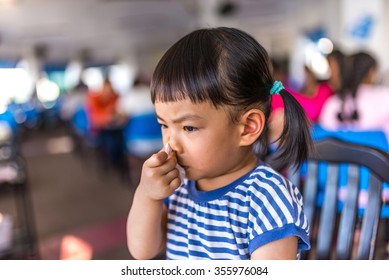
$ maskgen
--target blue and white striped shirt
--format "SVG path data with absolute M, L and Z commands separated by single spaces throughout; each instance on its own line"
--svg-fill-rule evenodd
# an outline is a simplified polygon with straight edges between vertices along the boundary
M 202 192 L 197 190 L 195 181 L 190 181 L 178 188 L 173 195 L 168 198 L 167 252 L 166 253 L 167 259 L 250 259 L 251 254 L 259 247 L 270 242 L 290 236 L 298 236 L 298 252 L 309 249 L 309 228 L 302 204 L 302 196 L 296 187 L 290 182 L 270 168 L 264 165 L 258 165 L 255 169 L 226 186 L 209 192 Z

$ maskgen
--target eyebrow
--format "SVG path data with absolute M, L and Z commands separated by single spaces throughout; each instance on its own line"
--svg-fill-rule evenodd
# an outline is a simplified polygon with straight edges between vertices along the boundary
M 192 120 L 200 120 L 204 119 L 204 118 L 194 114 L 190 114 L 186 115 L 183 115 L 183 116 L 173 120 L 173 123 L 181 123 L 185 121 Z M 162 121 L 164 121 L 164 119 L 157 114 L 156 113 L 157 118 L 161 120 Z

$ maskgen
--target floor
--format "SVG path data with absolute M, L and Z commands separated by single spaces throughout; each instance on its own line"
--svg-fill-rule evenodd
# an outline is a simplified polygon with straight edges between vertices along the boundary
M 83 156 L 78 155 L 74 152 L 71 139 L 63 127 L 55 127 L 41 131 L 30 132 L 23 138 L 20 149 L 27 163 L 28 182 L 31 190 L 39 248 L 40 258 L 45 260 L 56 259 L 82 258 L 89 259 L 132 259 L 127 249 L 125 231 L 126 218 L 132 199 L 134 187 L 111 170 L 104 169 L 98 164 L 98 160 L 92 150 L 86 150 Z M 13 193 L 7 193 L 0 196 L 0 211 L 8 213 L 16 220 L 16 212 Z

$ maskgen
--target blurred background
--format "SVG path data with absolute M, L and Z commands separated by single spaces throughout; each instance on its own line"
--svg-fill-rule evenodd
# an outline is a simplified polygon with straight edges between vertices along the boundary
M 149 101 L 148 84 L 154 68 L 166 49 L 184 35 L 197 28 L 219 26 L 237 27 L 253 35 L 266 49 L 288 79 L 288 85 L 295 90 L 302 88 L 306 80 L 305 68 L 309 67 L 317 80 L 326 80 L 332 75 L 326 56 L 339 48 L 346 54 L 366 49 L 379 60 L 379 77 L 376 83 L 387 84 L 389 65 L 389 28 L 389 1 L 385 0 L 109 0 L 0 0 L 0 258 L 7 259 L 37 258 L 46 259 L 131 259 L 126 247 L 125 222 L 143 160 L 161 147 L 160 132 Z

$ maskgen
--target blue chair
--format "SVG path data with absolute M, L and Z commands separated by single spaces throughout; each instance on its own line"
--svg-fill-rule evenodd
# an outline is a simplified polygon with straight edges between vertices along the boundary
M 74 113 L 70 121 L 71 126 L 74 131 L 77 135 L 77 136 L 82 138 L 85 144 L 89 147 L 96 147 L 97 143 L 96 135 L 93 134 L 90 129 L 90 121 L 89 121 L 87 112 L 85 107 L 81 106 Z
M 313 140 L 316 141 L 322 140 L 328 138 L 334 138 L 342 140 L 346 142 L 363 145 L 370 146 L 384 151 L 389 153 L 389 146 L 388 141 L 384 132 L 379 130 L 366 130 L 362 131 L 354 130 L 327 130 L 317 124 L 312 127 L 311 132 Z M 362 205 L 360 207 L 360 212 L 361 214 L 366 203 L 369 172 L 365 167 L 361 167 L 360 174 L 360 186 L 361 190 L 360 195 L 360 201 Z M 341 199 L 345 196 L 345 192 L 347 184 L 347 173 L 346 175 L 347 166 L 345 163 L 340 166 L 340 177 L 339 175 L 340 184 L 339 195 Z M 322 163 L 319 167 L 319 179 L 322 183 L 318 186 L 324 186 L 326 178 L 326 165 Z M 381 217 L 385 218 L 389 218 L 389 204 L 383 204 L 381 211 Z M 383 190 L 383 194 L 389 194 L 389 184 L 385 182 L 382 184 Z M 317 204 L 322 205 L 324 197 L 319 194 Z M 342 208 L 342 203 L 340 201 L 339 208 Z
M 314 142 L 314 152 L 310 154 L 306 164 L 308 170 L 301 181 L 299 180 L 301 173 L 300 169 L 293 173 L 294 177 L 304 196 L 304 210 L 310 226 L 310 238 L 312 249 L 302 254 L 302 259 L 374 259 L 378 228 L 382 217 L 380 215 L 382 200 L 382 182 L 389 182 L 389 154 L 379 149 L 367 146 L 352 143 L 333 138 L 327 138 Z M 369 199 L 362 212 L 359 211 L 358 199 L 360 191 L 360 176 L 361 166 L 369 170 L 369 179 L 366 188 L 369 195 Z M 339 200 L 337 191 L 342 187 L 339 177 L 343 172 L 348 179 L 347 188 L 347 194 L 344 198 L 342 209 L 337 208 Z M 325 163 L 327 167 L 325 187 L 320 189 L 322 182 L 319 176 L 324 171 L 319 168 L 321 163 Z M 325 199 L 319 208 L 316 202 L 317 194 L 324 192 Z M 343 171 L 339 168 L 347 162 L 347 169 Z M 357 256 L 352 252 L 357 248 Z M 360 233 L 355 236 L 356 231 Z
M 321 140 L 325 138 L 337 138 L 347 142 L 364 145 L 371 146 L 375 148 L 380 149 L 384 151 L 389 152 L 389 145 L 388 141 L 384 132 L 380 130 L 327 130 L 317 124 L 312 126 L 311 131 L 312 137 L 314 141 Z
M 158 151 L 162 149 L 162 138 L 161 127 L 157 120 L 156 116 L 154 112 L 148 113 L 137 115 L 130 117 L 129 121 L 124 129 L 124 135 L 127 152 L 130 156 L 134 156 L 142 158 L 145 158 Z
M 0 114 L 0 120 L 8 125 L 13 134 L 17 134 L 18 124 L 16 121 L 14 116 L 10 110 L 8 108 L 7 110 L 1 113 Z
M 124 140 L 126 148 L 126 152 L 128 156 L 130 173 L 130 179 L 133 184 L 137 184 L 139 181 L 142 168 L 144 161 L 153 154 L 161 150 L 163 145 L 161 127 L 157 121 L 156 114 L 153 112 L 131 116 L 127 124 L 124 129 Z
M 381 177 L 387 177 L 388 164 L 377 161 L 369 161 L 369 157 L 358 159 L 357 150 L 361 149 L 365 150 L 374 149 L 373 153 L 381 154 L 381 158 L 388 157 L 389 145 L 385 133 L 381 131 L 356 131 L 346 130 L 328 131 L 318 125 L 314 125 L 311 130 L 312 136 L 316 150 L 304 164 L 297 170 L 286 165 L 282 172 L 297 186 L 303 190 L 305 210 L 311 225 L 316 216 L 315 211 L 326 211 L 328 200 L 332 201 L 332 207 L 339 216 L 345 211 L 350 212 L 348 202 L 351 195 L 357 204 L 357 213 L 360 222 L 368 212 L 368 207 L 378 206 L 379 219 L 383 219 L 384 232 L 383 237 L 386 245 L 389 241 L 389 203 L 382 204 L 382 197 L 389 193 L 388 179 L 382 179 L 378 182 L 379 190 L 379 196 L 374 199 L 369 195 L 368 200 L 361 204 L 362 199 L 367 197 L 369 185 L 378 183 L 372 177 L 376 176 L 374 169 L 386 170 L 381 173 Z M 338 254 L 337 258 L 348 258 L 344 250 L 349 251 L 351 245 L 349 236 L 345 238 L 344 234 L 340 231 L 339 249 L 344 251 Z M 331 216 L 322 224 L 332 224 L 338 221 L 332 212 Z M 371 258 L 375 250 L 370 250 L 369 257 L 366 250 L 364 254 L 359 254 L 358 258 Z M 375 226 L 373 238 L 364 244 L 375 244 L 377 226 Z M 330 166 L 328 160 L 333 162 L 336 157 L 337 167 Z M 271 165 L 273 158 L 271 154 L 267 161 Z M 319 258 L 328 258 L 328 251 Z M 340 248 L 342 244 L 347 244 L 346 248 Z M 342 218 L 345 224 L 349 218 Z M 311 164 L 312 160 L 316 161 L 315 165 Z M 313 234 L 316 234 L 316 230 L 312 228 Z M 323 145 L 327 148 L 322 147 L 324 142 L 331 142 Z M 329 234 L 322 232 L 323 237 Z M 355 226 L 355 218 L 351 222 Z M 301 257 L 307 259 L 307 254 Z M 329 192 L 328 185 L 332 186 Z M 355 184 L 360 188 L 354 188 Z M 318 151 L 321 159 L 317 156 Z M 364 227 L 362 223 L 362 232 Z

